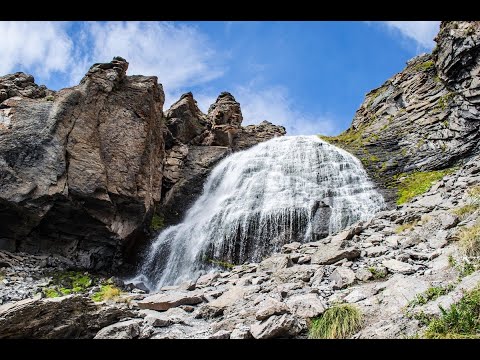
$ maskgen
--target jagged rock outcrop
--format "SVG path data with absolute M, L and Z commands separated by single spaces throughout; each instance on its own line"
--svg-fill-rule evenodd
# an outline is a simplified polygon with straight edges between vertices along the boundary
M 243 150 L 275 137 L 285 135 L 287 130 L 282 126 L 278 126 L 266 121 L 256 125 L 240 126 L 243 119 L 240 105 L 230 93 L 222 92 L 210 107 L 207 115 L 203 114 L 197 105 L 191 93 L 183 94 L 178 101 L 174 103 L 166 113 L 166 119 L 169 132 L 166 142 L 166 152 L 164 164 L 164 178 L 162 192 L 162 203 L 157 209 L 157 213 L 163 221 L 164 225 L 169 225 L 177 223 L 182 219 L 186 211 L 203 190 L 203 183 L 213 166 L 232 151 Z M 170 136 L 172 141 L 167 141 Z
M 57 91 L 53 99 L 35 99 L 43 93 L 34 93 L 34 99 L 18 96 L 12 97 L 0 103 L 0 117 L 3 125 L 0 129 L 0 247 L 18 251 L 59 253 L 71 259 L 80 267 L 97 269 L 110 267 L 137 237 L 142 235 L 144 223 L 152 212 L 154 204 L 160 200 L 164 151 L 164 124 L 163 113 L 164 93 L 155 76 L 126 76 L 128 64 L 124 59 L 117 57 L 111 63 L 94 64 L 78 86 Z
M 201 112 L 196 103 L 191 92 L 183 94 L 178 101 L 174 103 L 166 113 L 166 120 L 167 126 L 172 136 L 178 141 L 184 144 L 199 144 L 206 135 L 201 136 L 207 128 L 208 122 L 206 115 Z
M 422 55 L 410 60 L 404 70 L 385 82 L 382 86 L 368 93 L 363 103 L 357 112 L 350 128 L 345 132 L 336 137 L 323 137 L 328 141 L 345 148 L 361 159 L 370 175 L 377 181 L 384 190 L 387 199 L 393 204 L 395 187 L 394 176 L 418 170 L 431 170 L 447 168 L 479 152 L 480 131 L 480 84 L 478 78 L 480 55 L 480 22 L 442 22 L 440 31 L 436 39 L 437 45 L 432 55 Z
M 18 96 L 33 99 L 43 98 L 54 95 L 54 91 L 47 89 L 45 85 L 40 85 L 35 84 L 34 76 L 21 72 L 16 73 L 3 76 L 0 76 L 0 103 L 9 98 Z

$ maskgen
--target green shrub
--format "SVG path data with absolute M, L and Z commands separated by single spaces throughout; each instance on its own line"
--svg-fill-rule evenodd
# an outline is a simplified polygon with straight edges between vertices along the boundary
M 398 188 L 398 194 L 397 204 L 400 205 L 404 203 L 409 201 L 415 197 L 424 193 L 429 190 L 432 185 L 437 181 L 441 179 L 446 175 L 452 173 L 455 169 L 447 169 L 443 170 L 431 171 L 420 172 L 420 171 L 411 173 L 407 175 L 405 174 L 401 174 L 396 176 L 397 179 L 401 179 Z
M 433 318 L 429 323 L 424 335 L 427 338 L 480 338 L 480 289 L 479 287 L 465 294 L 459 302 L 450 306 L 447 310 L 440 308 L 441 312 L 441 316 Z
M 328 309 L 319 317 L 312 320 L 309 330 L 309 338 L 314 339 L 327 339 L 346 338 L 357 332 L 361 327 L 363 322 L 363 318 L 362 314 L 358 308 L 349 304 L 337 304 Z
M 449 285 L 445 287 L 441 286 L 431 287 L 421 294 L 417 294 L 415 298 L 409 304 L 409 306 L 413 307 L 417 305 L 423 305 L 430 301 L 432 301 L 436 299 L 441 296 L 446 294 L 453 290 L 454 286 L 453 284 L 449 284 Z
M 395 230 L 396 233 L 399 234 L 406 230 L 410 230 L 414 228 L 417 225 L 418 221 L 413 221 L 411 222 L 405 223 L 398 226 Z
M 54 298 L 59 297 L 61 296 L 59 292 L 53 288 L 47 288 L 43 289 L 43 291 L 44 295 L 48 298 Z
M 157 231 L 163 229 L 165 225 L 164 222 L 164 218 L 159 215 L 155 213 L 154 213 L 151 220 L 150 229 L 154 231 Z
M 224 268 L 229 270 L 233 268 L 235 265 L 235 264 L 220 260 L 210 259 L 207 260 L 207 261 L 215 265 L 217 265 Z
M 108 285 L 102 285 L 100 291 L 97 292 L 92 295 L 92 299 L 96 302 L 117 298 L 121 293 L 120 289 L 110 284 L 106 284 Z

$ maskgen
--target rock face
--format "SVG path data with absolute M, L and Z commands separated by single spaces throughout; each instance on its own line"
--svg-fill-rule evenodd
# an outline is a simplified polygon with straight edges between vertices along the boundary
M 102 269 L 120 266 L 125 260 L 134 261 L 139 247 L 146 241 L 152 216 L 155 212 L 167 224 L 178 222 L 188 207 L 202 191 L 203 181 L 213 166 L 231 151 L 251 146 L 257 143 L 285 133 L 283 128 L 272 125 L 259 125 L 257 135 L 255 127 L 249 126 L 244 136 L 236 134 L 243 132 L 241 106 L 230 93 L 222 93 L 206 115 L 200 111 L 191 93 L 185 94 L 163 115 L 164 93 L 155 76 L 127 76 L 128 62 L 117 56 L 112 62 L 93 65 L 78 86 L 54 92 L 35 84 L 32 75 L 17 73 L 0 77 L 0 237 L 0 249 L 38 253 L 56 253 L 72 260 L 75 266 L 90 269 Z M 237 136 L 241 145 L 234 146 Z
M 142 231 L 142 226 L 161 196 L 162 164 L 164 151 L 163 128 L 163 111 L 164 93 L 156 77 L 126 76 L 128 64 L 123 58 L 114 58 L 113 62 L 93 65 L 78 86 L 61 90 L 55 94 L 53 101 L 13 97 L 1 102 L 0 116 L 3 125 L 0 129 L 0 224 L 0 238 L 4 247 L 29 252 L 56 252 L 72 259 L 81 267 L 97 269 L 112 266 L 115 258 L 121 258 L 122 254 Z M 36 97 L 42 95 L 41 90 L 30 92 Z
M 480 51 L 480 22 L 457 22 L 443 22 L 436 38 L 437 46 L 431 55 L 421 55 L 409 61 L 405 69 L 366 95 L 365 101 L 357 111 L 350 128 L 340 136 L 325 139 L 348 150 L 360 158 L 369 173 L 383 189 L 386 199 L 393 203 L 395 186 L 393 179 L 395 175 L 420 170 L 424 171 L 447 168 L 455 164 L 460 160 L 479 153 L 480 127 L 480 82 L 478 78 Z
M 6 305 L 0 306 L 0 339 L 15 338 L 40 338 L 44 339 L 73 338 L 92 338 L 99 330 L 124 318 L 133 315 L 129 310 L 115 306 L 98 306 L 89 299 L 81 296 L 70 295 L 62 298 L 44 299 L 27 299 Z

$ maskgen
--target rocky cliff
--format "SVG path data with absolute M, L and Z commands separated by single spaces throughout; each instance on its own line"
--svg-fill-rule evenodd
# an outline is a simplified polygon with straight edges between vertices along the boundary
M 128 62 L 117 56 L 112 62 L 93 65 L 78 86 L 54 92 L 36 84 L 32 76 L 20 73 L 0 77 L 0 230 L 0 249 L 38 253 L 57 253 L 69 259 L 78 267 L 92 269 L 119 267 L 125 258 L 131 259 L 148 238 L 155 208 L 161 216 L 167 214 L 165 223 L 178 220 L 194 198 L 201 192 L 203 179 L 217 161 L 229 152 L 248 147 L 272 137 L 286 134 L 284 128 L 262 123 L 257 133 L 255 126 L 241 127 L 242 117 L 240 105 L 230 93 L 222 93 L 206 115 L 199 110 L 191 93 L 184 94 L 167 112 L 163 113 L 164 95 L 162 87 L 154 76 L 127 76 Z M 153 217 L 157 224 L 160 215 Z
M 436 38 L 437 45 L 432 54 L 421 55 L 409 61 L 405 69 L 388 80 L 383 85 L 367 94 L 363 103 L 357 111 L 349 129 L 337 137 L 323 137 L 324 139 L 344 148 L 360 158 L 372 178 L 376 179 L 391 205 L 396 201 L 396 180 L 406 173 L 444 169 L 457 164 L 479 152 L 480 128 L 479 72 L 480 68 L 480 22 L 443 22 L 439 33 Z

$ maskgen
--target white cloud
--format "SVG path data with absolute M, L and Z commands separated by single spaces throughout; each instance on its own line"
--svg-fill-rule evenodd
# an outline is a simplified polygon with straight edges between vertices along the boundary
M 404 37 L 414 40 L 417 44 L 423 50 L 431 50 L 435 44 L 433 40 L 436 35 L 439 31 L 440 21 L 385 21 L 384 24 L 390 29 L 400 34 Z
M 236 86 L 233 94 L 238 102 L 240 102 L 244 120 L 242 125 L 257 124 L 264 120 L 269 121 L 277 125 L 285 126 L 289 135 L 314 134 L 319 134 L 332 135 L 338 133 L 339 130 L 335 121 L 325 116 L 316 116 L 298 110 L 286 88 L 281 86 L 276 86 L 260 88 L 251 85 L 247 86 Z
M 19 66 L 23 69 L 28 69 L 34 75 L 38 75 L 47 79 L 53 71 L 58 71 L 63 72 L 67 70 L 71 62 L 72 42 L 65 30 L 67 24 L 59 22 L 38 22 L 0 21 L 0 34 L 2 34 L 2 41 L 0 55 L 0 74 L 4 74 L 19 71 Z
M 108 22 L 106 23 L 88 23 L 87 30 L 92 40 L 92 47 L 89 57 L 92 62 L 106 62 L 118 55 L 124 57 L 130 64 L 127 74 L 157 75 L 166 92 L 167 104 L 178 99 L 171 97 L 177 90 L 186 86 L 194 86 L 208 82 L 223 75 L 224 70 L 218 62 L 219 57 L 211 47 L 207 37 L 200 32 L 195 27 L 164 22 Z

